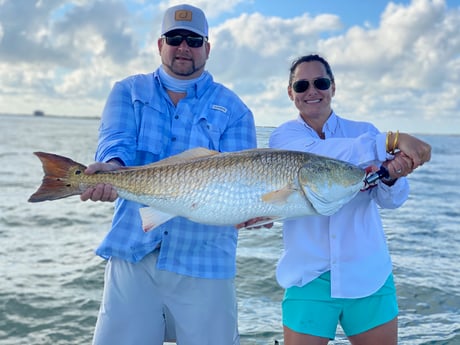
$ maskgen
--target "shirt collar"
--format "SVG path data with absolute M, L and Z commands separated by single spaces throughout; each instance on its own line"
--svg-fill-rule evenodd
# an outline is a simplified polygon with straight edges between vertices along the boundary
M 325 135 L 326 138 L 334 135 L 338 128 L 338 118 L 334 111 L 332 111 L 332 112 L 328 119 L 323 126 L 322 130 Z M 297 120 L 297 121 L 301 123 L 310 131 L 314 133 L 316 133 L 314 129 L 309 126 L 303 119 L 299 113 Z
M 211 83 L 212 85 L 213 79 L 210 73 L 206 71 L 203 72 L 203 77 L 198 80 L 194 85 L 187 90 L 187 97 L 196 97 L 198 98 L 202 96 Z M 158 82 L 160 86 L 162 85 L 161 80 L 159 74 L 159 67 L 154 73 L 154 77 L 157 82 Z

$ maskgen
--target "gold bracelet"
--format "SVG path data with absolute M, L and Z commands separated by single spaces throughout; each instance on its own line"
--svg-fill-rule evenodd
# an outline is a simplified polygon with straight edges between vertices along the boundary
M 391 153 L 390 149 L 389 148 L 389 139 L 390 135 L 394 134 L 390 131 L 388 131 L 386 136 L 386 140 L 385 144 L 386 150 L 387 153 Z
M 392 153 L 393 154 L 394 154 L 397 147 L 399 136 L 399 130 L 397 130 L 395 136 L 393 144 Z

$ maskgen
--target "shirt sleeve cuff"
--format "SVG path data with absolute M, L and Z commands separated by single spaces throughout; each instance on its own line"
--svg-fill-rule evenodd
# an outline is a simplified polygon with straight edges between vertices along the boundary
M 377 157 L 379 161 L 383 162 L 390 159 L 391 160 L 394 156 L 386 152 L 386 139 L 387 133 L 383 132 L 376 135 L 376 147 Z

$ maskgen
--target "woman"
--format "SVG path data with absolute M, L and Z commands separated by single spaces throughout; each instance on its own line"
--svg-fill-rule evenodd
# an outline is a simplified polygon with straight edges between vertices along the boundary
M 399 207 L 407 200 L 409 187 L 406 176 L 430 159 L 431 149 L 429 145 L 405 133 L 393 132 L 381 133 L 373 124 L 344 119 L 335 114 L 330 105 L 336 89 L 333 73 L 328 62 L 319 55 L 306 55 L 294 61 L 290 70 L 288 94 L 299 112 L 298 118 L 283 124 L 272 133 L 269 143 L 270 147 L 310 152 L 343 160 L 365 168 L 385 165 L 391 176 L 378 182 L 374 187 L 362 192 L 335 214 L 331 216 L 314 216 L 285 221 L 283 230 L 284 252 L 278 263 L 276 275 L 280 285 L 286 289 L 282 307 L 285 345 L 326 344 L 335 337 L 338 322 L 352 344 L 397 344 L 397 319 L 398 309 L 391 260 L 377 207 L 392 209 Z

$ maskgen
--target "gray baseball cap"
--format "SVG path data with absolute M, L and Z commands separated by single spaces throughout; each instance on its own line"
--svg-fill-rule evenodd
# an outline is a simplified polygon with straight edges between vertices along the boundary
M 163 35 L 173 30 L 181 29 L 188 30 L 197 34 L 204 37 L 208 37 L 208 25 L 207 20 L 204 13 L 201 9 L 185 4 L 174 6 L 167 9 L 164 15 L 162 26 L 161 34 Z

